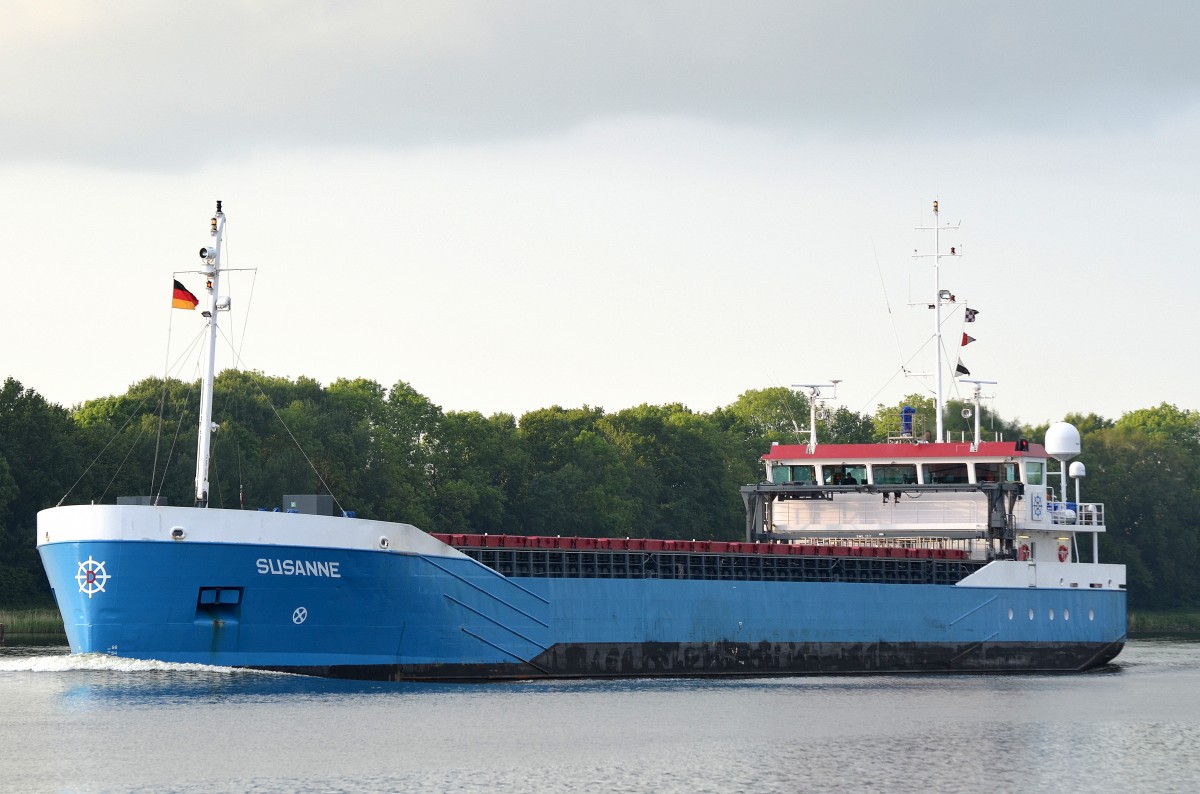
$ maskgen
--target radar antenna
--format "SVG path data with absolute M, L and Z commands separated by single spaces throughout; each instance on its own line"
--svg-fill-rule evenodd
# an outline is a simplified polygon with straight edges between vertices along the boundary
M 960 378 L 959 381 L 961 382 L 974 384 L 972 399 L 974 406 L 974 439 L 971 448 L 971 452 L 977 452 L 981 441 L 981 429 L 980 425 L 981 417 L 982 385 L 994 385 L 998 382 L 987 380 Z M 970 415 L 970 409 L 964 408 L 963 413 L 964 419 Z
M 810 422 L 808 433 L 809 439 L 807 450 L 809 454 L 814 453 L 817 445 L 817 434 L 816 429 L 818 417 L 822 420 L 827 419 L 828 413 L 824 406 L 824 400 L 820 399 L 822 394 L 821 389 L 831 389 L 835 391 L 840 379 L 833 379 L 826 383 L 804 384 L 792 384 L 792 389 L 802 389 L 807 391 L 809 396 Z

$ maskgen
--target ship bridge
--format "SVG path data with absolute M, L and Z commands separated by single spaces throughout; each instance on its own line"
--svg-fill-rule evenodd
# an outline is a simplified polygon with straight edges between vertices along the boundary
M 741 489 L 747 512 L 746 540 L 751 541 L 957 547 L 978 558 L 1020 558 L 1041 551 L 1061 556 L 1058 543 L 1041 541 L 1061 541 L 1072 547 L 1076 532 L 1105 532 L 1103 504 L 1063 501 L 1048 484 L 1047 454 L 1042 445 L 1020 442 L 820 445 L 814 448 L 798 445 L 774 445 L 764 459 L 767 481 Z

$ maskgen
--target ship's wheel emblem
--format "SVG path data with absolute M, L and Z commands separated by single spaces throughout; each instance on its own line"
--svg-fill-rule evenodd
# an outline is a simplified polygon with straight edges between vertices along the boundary
M 1033 497 L 1033 515 L 1035 520 L 1040 520 L 1043 510 L 1043 502 L 1041 494 L 1035 494 Z
M 96 592 L 105 592 L 105 585 L 111 577 L 106 573 L 104 561 L 95 561 L 90 555 L 88 560 L 78 563 L 79 569 L 75 578 L 79 584 L 80 592 L 86 593 L 90 599 Z
M 304 623 L 307 617 L 307 610 L 303 607 L 298 607 L 294 612 L 292 618 L 293 622 L 298 625 Z

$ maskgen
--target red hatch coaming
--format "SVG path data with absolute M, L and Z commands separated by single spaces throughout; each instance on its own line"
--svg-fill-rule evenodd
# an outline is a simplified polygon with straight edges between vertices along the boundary
M 1018 442 L 1005 441 L 1001 442 L 982 442 L 974 453 L 969 443 L 863 444 L 819 444 L 811 455 L 805 445 L 776 445 L 760 459 L 766 461 L 799 460 L 834 461 L 887 461 L 956 458 L 964 459 L 991 458 L 1046 458 L 1047 454 L 1043 445 L 1029 441 L 1025 450 L 1018 450 Z

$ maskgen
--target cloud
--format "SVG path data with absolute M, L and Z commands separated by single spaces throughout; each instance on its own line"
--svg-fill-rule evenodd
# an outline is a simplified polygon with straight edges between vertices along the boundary
M 386 149 L 436 143 L 502 140 L 560 132 L 597 119 L 620 117 L 689 117 L 736 127 L 768 127 L 789 135 L 876 138 L 903 132 L 1108 131 L 1157 125 L 1200 105 L 1200 60 L 1194 58 L 1190 32 L 1200 27 L 1200 5 L 1185 3 L 766 2 L 750 4 L 707 2 L 404 2 L 115 2 L 79 2 L 6 2 L 0 41 L 0 157 L 14 160 L 63 161 L 148 170 L 194 169 L 217 155 L 238 157 L 283 148 L 357 147 Z

